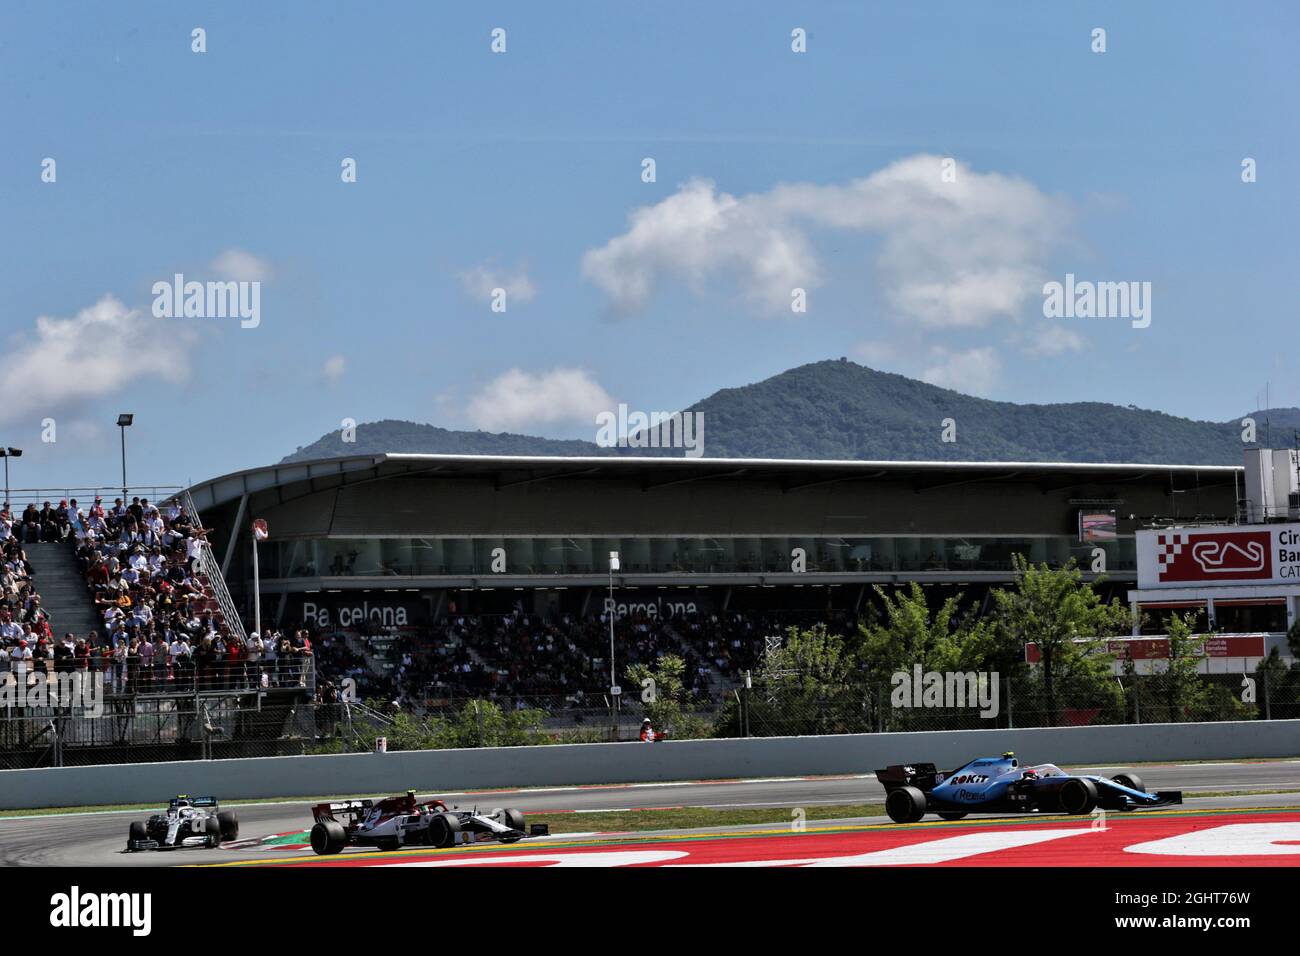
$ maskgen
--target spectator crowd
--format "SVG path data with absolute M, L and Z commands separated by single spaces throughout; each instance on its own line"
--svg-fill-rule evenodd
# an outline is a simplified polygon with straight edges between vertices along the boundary
M 359 699 L 377 698 L 419 711 L 441 702 L 472 698 L 510 700 L 523 707 L 530 700 L 579 705 L 602 696 L 609 681 L 609 621 L 605 613 L 584 617 L 576 614 L 530 615 L 519 609 L 504 615 L 451 614 L 433 626 L 342 630 L 317 638 L 318 687 L 338 688 L 349 678 Z M 768 636 L 784 634 L 787 628 L 828 622 L 826 613 L 744 613 L 730 611 L 693 613 L 662 619 L 641 613 L 615 619 L 616 672 L 620 678 L 634 664 L 651 664 L 663 654 L 679 655 L 685 663 L 684 683 L 688 692 L 699 697 L 722 694 L 741 680 L 745 671 L 759 667 Z M 854 623 L 846 616 L 832 619 L 832 628 L 850 628 Z
M 6 503 L 0 514 L 0 672 L 35 675 L 77 670 L 98 672 L 110 693 L 179 692 L 196 688 L 217 690 L 305 684 L 305 663 L 314 651 L 305 629 L 286 634 L 273 629 L 244 638 L 230 630 L 199 564 L 206 534 L 174 501 L 163 510 L 145 498 L 117 499 L 109 507 L 98 497 L 85 509 L 74 499 L 59 502 L 58 507 L 30 505 L 15 518 Z M 100 626 L 84 634 L 55 635 L 36 591 L 24 543 L 61 542 L 74 549 L 77 566 L 83 574 Z

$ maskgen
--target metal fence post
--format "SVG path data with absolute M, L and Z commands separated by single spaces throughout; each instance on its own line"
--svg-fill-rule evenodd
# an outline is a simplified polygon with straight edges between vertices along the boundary
M 1269 673 L 1266 668 L 1262 674 L 1264 709 L 1264 720 L 1271 720 L 1271 698 L 1269 677 Z
M 1014 700 L 1012 679 L 1009 674 L 1005 679 L 1006 691 L 1008 729 L 1014 729 L 1013 700 Z
M 476 717 L 478 741 L 478 747 L 481 748 L 484 746 L 483 717 L 479 702 L 476 698 L 473 703 L 475 711 Z
M 1133 680 L 1134 694 L 1134 706 L 1135 724 L 1141 724 L 1140 702 L 1141 696 L 1141 681 L 1135 673 Z

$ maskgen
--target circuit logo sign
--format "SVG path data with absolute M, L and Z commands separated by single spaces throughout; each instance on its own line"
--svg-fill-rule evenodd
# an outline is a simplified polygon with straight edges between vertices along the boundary
M 1268 580 L 1273 577 L 1271 532 L 1267 530 L 1244 532 L 1164 532 L 1156 536 L 1157 577 L 1160 582 L 1223 580 Z

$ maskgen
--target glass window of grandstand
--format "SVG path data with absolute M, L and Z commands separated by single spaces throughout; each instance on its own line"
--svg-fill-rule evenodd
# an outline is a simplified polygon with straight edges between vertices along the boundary
M 1206 612 L 1206 606 L 1204 602 L 1196 604 L 1186 603 L 1176 603 L 1157 605 L 1140 605 L 1141 619 L 1140 634 L 1150 636 L 1167 634 L 1169 619 L 1176 614 L 1181 616 L 1191 613 L 1195 615 L 1194 633 L 1204 633 L 1208 631 L 1208 618 Z
M 1287 609 L 1284 601 L 1269 602 L 1215 602 L 1215 622 L 1217 629 L 1231 633 L 1283 632 L 1287 631 Z
M 1134 546 L 1132 540 L 1081 543 L 1072 535 L 1029 538 L 906 536 L 894 537 L 790 536 L 697 537 L 463 537 L 284 540 L 270 542 L 262 551 L 265 577 L 431 576 L 493 573 L 501 568 L 495 557 L 504 550 L 506 574 L 606 574 L 610 550 L 620 552 L 622 573 L 789 573 L 795 549 L 803 549 L 808 573 L 857 573 L 1010 571 L 1014 554 L 1022 554 L 1032 562 L 1060 566 L 1073 557 L 1084 571 L 1091 569 L 1094 547 L 1105 550 L 1107 571 L 1134 567 Z

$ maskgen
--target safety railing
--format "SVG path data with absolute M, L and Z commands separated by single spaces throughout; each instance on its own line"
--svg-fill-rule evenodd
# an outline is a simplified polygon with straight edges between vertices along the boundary
M 248 634 L 228 589 L 218 561 L 205 535 L 199 548 L 198 566 L 200 571 L 206 578 L 212 590 L 227 626 L 232 633 L 236 633 L 242 638 Z M 179 500 L 183 509 L 190 520 L 197 527 L 203 527 L 200 518 L 188 489 L 180 493 Z
M 120 484 L 116 486 L 111 485 L 50 487 L 46 488 L 10 488 L 8 500 L 13 512 L 16 508 L 18 513 L 29 504 L 35 504 L 39 509 L 47 500 L 56 507 L 61 500 L 70 501 L 75 498 L 83 509 L 91 508 L 97 495 L 109 503 L 123 496 L 123 489 Z M 131 497 L 147 498 L 154 503 L 174 496 L 181 490 L 181 486 L 137 486 L 126 489 L 126 502 L 129 503 Z
M 315 660 L 311 654 L 278 657 L 274 659 L 204 659 L 166 654 L 153 656 L 99 657 L 80 659 L 0 662 L 0 714 L 17 710 L 35 714 L 96 709 L 96 703 L 121 698 L 245 694 L 276 690 L 298 690 L 315 694 Z

